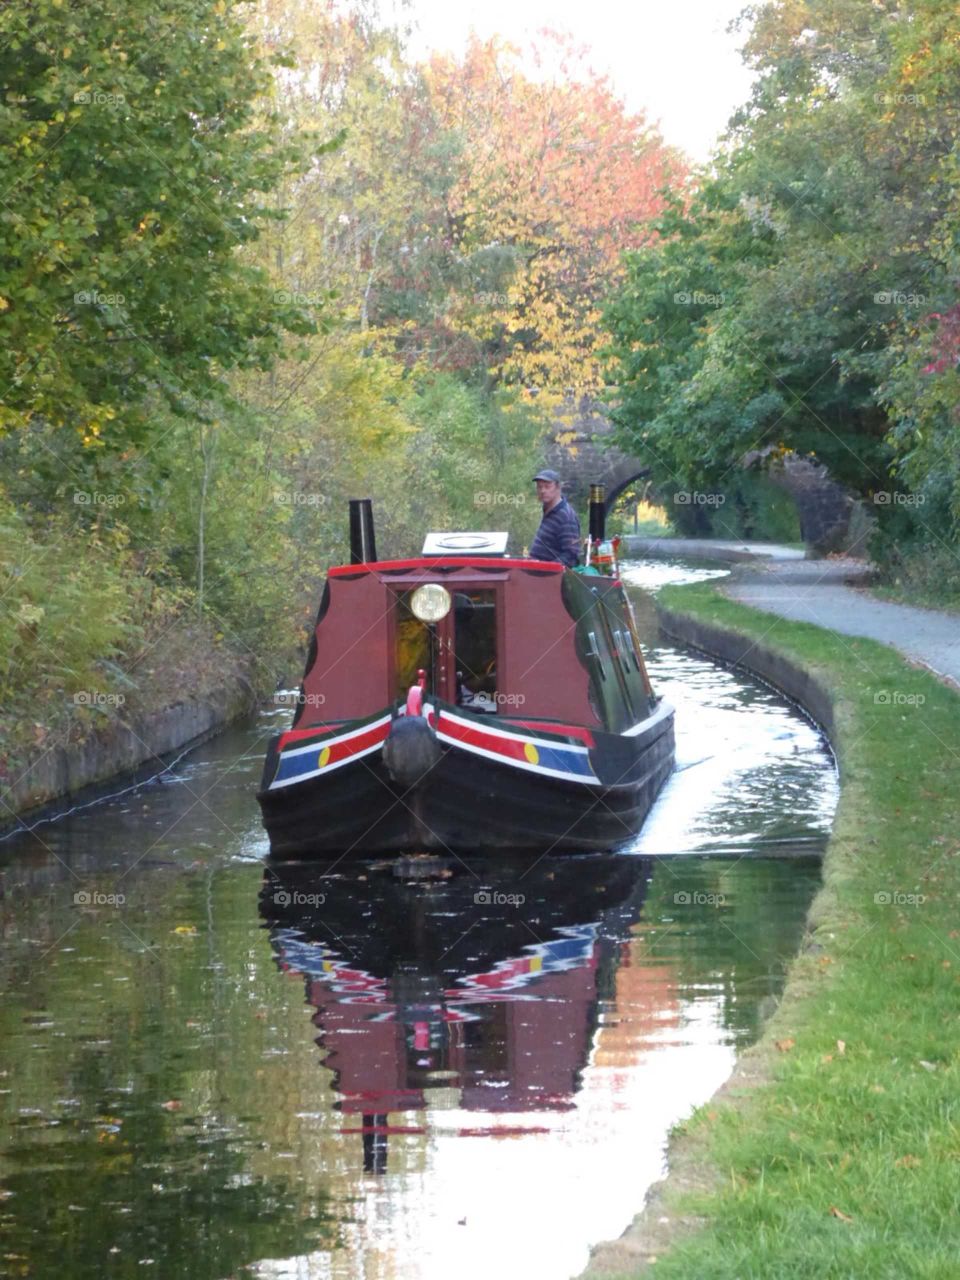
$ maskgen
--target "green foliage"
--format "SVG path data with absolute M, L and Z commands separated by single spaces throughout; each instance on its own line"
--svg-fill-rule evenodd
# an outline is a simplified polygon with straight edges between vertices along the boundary
M 90 687 L 97 678 L 91 656 L 113 656 L 137 640 L 136 616 L 144 605 L 131 590 L 133 575 L 123 548 L 116 539 L 71 529 L 64 520 L 52 525 L 43 540 L 33 534 L 20 514 L 0 495 L 0 587 L 6 607 L 0 612 L 0 701 L 7 703 L 15 692 L 34 693 L 47 682 L 54 682 L 64 696 Z
M 956 145 L 960 123 L 959 33 L 954 8 L 938 0 L 865 4 L 857 0 L 775 0 L 748 10 L 747 58 L 758 72 L 752 99 L 732 120 L 727 143 L 686 203 L 677 200 L 658 225 L 658 241 L 627 257 L 628 284 L 609 304 L 617 420 L 624 445 L 650 460 L 661 483 L 719 489 L 746 453 L 773 447 L 812 453 L 856 493 L 949 486 L 948 522 L 929 529 L 937 537 L 954 539 L 958 509 L 958 328 L 956 305 L 958 177 Z M 931 505 L 920 518 L 928 522 L 944 508 Z
M 516 394 L 505 390 L 489 395 L 476 388 L 465 387 L 448 374 L 426 378 L 416 413 L 422 425 L 410 478 L 429 473 L 429 500 L 416 503 L 411 514 L 415 523 L 430 515 L 432 527 L 483 528 L 509 531 L 515 552 L 531 541 L 539 522 L 540 511 L 531 479 L 531 464 L 547 425 L 538 410 Z
M 378 553 L 382 556 L 417 554 L 427 530 L 506 530 L 510 535 L 511 549 L 518 553 L 532 540 L 541 514 L 529 476 L 545 426 L 538 409 L 507 391 L 493 393 L 466 385 L 454 375 L 421 370 L 410 383 L 413 394 L 407 407 L 415 433 L 408 436 L 401 454 L 390 452 L 364 466 L 369 492 L 377 494 Z
M 506 528 L 517 550 L 530 543 L 539 515 L 529 478 L 549 423 L 526 389 L 497 391 L 490 352 L 470 326 L 515 273 L 514 251 L 483 244 L 467 255 L 451 192 L 487 155 L 468 154 L 460 131 L 443 122 L 422 70 L 407 61 L 400 34 L 378 18 L 375 7 L 305 9 L 286 0 L 114 0 L 93 9 L 74 0 L 15 1 L 0 13 L 0 177 L 6 193 L 0 220 L 0 464 L 17 534 L 2 548 L 2 572 L 19 576 L 18 538 L 69 569 L 62 582 L 22 580 L 26 602 L 70 626 L 61 669 L 30 653 L 30 631 L 9 644 L 5 679 L 23 728 L 30 707 L 52 725 L 54 703 L 110 667 L 146 703 L 166 678 L 179 692 L 191 643 L 209 675 L 233 651 L 261 690 L 296 672 L 325 566 L 346 556 L 346 498 L 373 496 L 382 554 L 416 552 L 426 528 Z M 589 97 L 571 115 L 572 139 L 613 110 L 608 92 Z M 643 172 L 667 159 L 653 133 L 644 144 Z M 564 96 L 524 80 L 520 87 L 547 107 Z M 659 204 L 649 183 L 630 208 Z M 443 109 L 456 107 L 457 77 L 452 71 Z M 580 152 L 573 148 L 567 168 L 579 173 Z
M 629 487 L 618 496 L 613 508 L 607 514 L 606 527 L 608 536 L 634 534 L 646 537 L 659 537 L 672 536 L 674 532 L 671 512 L 655 498 L 651 496 L 651 485 L 649 480 L 644 480 Z
M 31 746 L 45 746 L 49 732 L 71 726 L 82 735 L 114 715 L 129 695 L 131 683 L 115 666 L 123 654 L 136 652 L 153 626 L 163 626 L 162 615 L 168 602 L 151 581 L 138 574 L 121 530 L 86 529 L 62 516 L 51 517 L 41 529 L 33 529 L 0 490 L 0 702 L 0 772 L 18 764 Z
M 237 250 L 255 238 L 264 220 L 281 216 L 265 197 L 299 156 L 296 147 L 274 145 L 271 116 L 253 110 L 271 91 L 270 67 L 254 55 L 235 0 L 115 0 L 94 7 L 76 0 L 13 1 L 0 12 L 0 183 L 6 198 L 0 224 L 0 429 L 16 429 L 39 419 L 77 432 L 87 444 L 142 436 L 150 426 L 143 406 L 158 396 L 175 411 L 199 416 L 225 392 L 224 369 L 269 365 L 280 350 L 284 329 L 305 334 L 316 327 L 309 308 L 275 297 L 263 273 Z
M 879 548 L 878 558 L 883 568 L 881 584 L 876 590 L 881 596 L 940 610 L 948 609 L 960 613 L 960 561 L 953 545 L 928 539 L 902 543 L 891 540 Z
M 696 507 L 691 504 L 674 506 L 673 517 L 680 531 L 690 536 L 792 543 L 800 541 L 800 527 L 796 507 L 789 495 L 769 481 L 761 472 L 736 470 L 728 473 L 718 491 L 710 495 L 715 501 Z

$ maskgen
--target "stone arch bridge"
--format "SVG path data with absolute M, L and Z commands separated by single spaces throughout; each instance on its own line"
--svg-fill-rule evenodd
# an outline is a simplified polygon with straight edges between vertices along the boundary
M 597 403 L 585 398 L 575 405 L 565 405 L 555 417 L 552 437 L 544 452 L 545 465 L 556 470 L 564 480 L 564 493 L 575 507 L 581 510 L 587 506 L 589 485 L 602 482 L 606 489 L 606 508 L 609 513 L 619 497 L 634 481 L 648 477 L 652 473 L 649 465 L 639 458 L 625 453 L 611 444 L 614 427 Z

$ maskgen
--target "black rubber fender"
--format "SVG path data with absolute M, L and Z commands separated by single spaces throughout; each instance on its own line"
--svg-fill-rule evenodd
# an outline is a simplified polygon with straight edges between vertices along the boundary
M 403 786 L 412 787 L 434 767 L 440 757 L 440 746 L 434 731 L 423 717 L 406 715 L 398 717 L 394 720 L 383 748 L 383 761 L 392 779 Z

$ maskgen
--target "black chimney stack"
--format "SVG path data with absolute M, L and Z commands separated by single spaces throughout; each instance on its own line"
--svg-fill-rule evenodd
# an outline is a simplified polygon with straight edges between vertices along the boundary
M 375 562 L 377 558 L 371 498 L 349 499 L 350 555 L 350 563 L 355 564 Z
M 601 484 L 591 484 L 589 492 L 589 536 L 592 542 L 603 542 L 605 538 L 605 486 Z

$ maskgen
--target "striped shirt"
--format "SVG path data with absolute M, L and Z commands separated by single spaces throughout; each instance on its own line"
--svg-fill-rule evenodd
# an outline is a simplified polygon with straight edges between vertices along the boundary
M 571 567 L 579 563 L 581 546 L 580 524 L 576 514 L 567 500 L 561 497 L 560 502 L 542 517 L 541 523 L 530 549 L 531 558 L 546 561 L 556 561 Z

